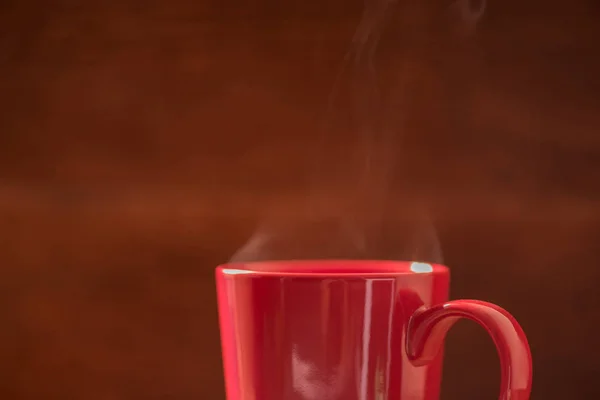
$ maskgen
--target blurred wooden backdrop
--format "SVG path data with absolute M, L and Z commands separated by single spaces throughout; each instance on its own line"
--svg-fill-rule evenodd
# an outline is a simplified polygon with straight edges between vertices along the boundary
M 324 111 L 340 63 L 358 24 L 363 4 L 354 0 L 301 1 L 261 0 L 230 3 L 215 1 L 73 1 L 6 0 L 0 3 L 0 393 L 2 399 L 223 399 L 213 268 L 226 260 L 249 238 L 264 212 L 275 205 L 289 215 L 299 209 L 306 194 L 308 165 L 319 149 L 331 155 L 322 165 L 332 170 L 358 137 L 340 111 L 332 111 L 326 145 L 318 146 Z M 403 116 L 401 132 L 393 140 L 397 181 L 385 197 L 400 210 L 408 200 L 427 203 L 447 262 L 453 271 L 452 297 L 484 298 L 510 309 L 528 332 L 535 360 L 534 399 L 591 399 L 600 396 L 596 375 L 600 369 L 600 350 L 597 338 L 600 220 L 600 77 L 598 3 L 591 1 L 488 1 L 486 12 L 475 30 L 465 29 L 450 1 L 401 1 L 390 10 L 390 27 L 382 39 L 377 61 L 391 108 Z M 449 335 L 442 399 L 487 399 L 496 397 L 499 370 L 492 342 L 474 324 L 460 323 Z M 349 189 L 331 179 L 315 190 L 332 203 L 341 202 Z

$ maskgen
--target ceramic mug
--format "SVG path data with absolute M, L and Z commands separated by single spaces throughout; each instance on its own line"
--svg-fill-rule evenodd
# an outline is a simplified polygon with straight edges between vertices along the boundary
M 273 261 L 229 264 L 218 267 L 216 273 L 221 337 L 227 400 L 431 400 L 439 398 L 442 367 L 442 351 L 445 334 L 457 319 L 468 318 L 480 324 L 491 336 L 497 348 L 501 365 L 501 400 L 523 400 L 529 398 L 532 378 L 532 359 L 526 336 L 517 321 L 505 310 L 493 304 L 475 300 L 448 300 L 449 284 L 449 269 L 443 265 L 397 261 L 357 261 L 312 260 L 308 261 Z

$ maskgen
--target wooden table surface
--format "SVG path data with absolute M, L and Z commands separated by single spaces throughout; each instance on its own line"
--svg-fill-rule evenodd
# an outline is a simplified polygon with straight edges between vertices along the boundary
M 4 399 L 224 399 L 213 276 L 214 266 L 231 258 L 262 225 L 272 237 L 294 237 L 307 212 L 342 224 L 351 219 L 368 244 L 363 255 L 405 257 L 418 247 L 424 257 L 443 259 L 453 272 L 452 297 L 482 298 L 510 309 L 528 332 L 534 357 L 534 399 L 594 399 L 600 394 L 596 378 L 600 357 L 597 335 L 600 220 L 600 103 L 598 7 L 595 2 L 491 2 L 477 27 L 465 27 L 452 7 L 399 3 L 385 12 L 391 20 L 373 60 L 380 84 L 379 97 L 370 97 L 368 52 L 357 53 L 359 62 L 342 73 L 334 91 L 334 82 L 360 19 L 362 2 L 253 1 L 226 6 L 218 1 L 92 2 L 21 0 L 0 4 L 0 397 Z M 442 399 L 489 399 L 497 395 L 499 370 L 492 342 L 474 324 L 460 323 L 449 333 Z M 357 250 L 341 240 L 340 252 Z

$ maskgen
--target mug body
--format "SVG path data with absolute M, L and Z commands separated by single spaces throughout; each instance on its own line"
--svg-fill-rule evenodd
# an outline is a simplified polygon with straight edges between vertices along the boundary
M 428 365 L 416 366 L 409 360 L 406 348 L 406 336 L 410 318 L 418 308 L 443 303 L 448 300 L 449 270 L 441 265 L 396 261 L 275 261 L 232 264 L 220 266 L 216 273 L 223 358 L 227 400 L 433 400 L 439 397 L 442 361 L 442 351 Z

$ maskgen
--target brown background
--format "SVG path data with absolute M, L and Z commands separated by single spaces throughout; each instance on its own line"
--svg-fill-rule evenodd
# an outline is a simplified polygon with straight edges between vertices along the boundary
M 227 260 L 252 233 L 263 214 L 275 205 L 290 216 L 303 207 L 308 185 L 313 182 L 311 196 L 344 202 L 354 176 L 334 168 L 360 141 L 342 103 L 329 113 L 326 144 L 317 145 L 330 88 L 360 17 L 362 2 L 269 0 L 228 4 L 217 1 L 3 1 L 0 10 L 0 399 L 164 399 L 223 398 L 213 273 L 214 266 Z M 453 297 L 485 298 L 511 310 L 528 333 L 535 359 L 534 399 L 598 399 L 599 347 L 597 337 L 600 219 L 600 98 L 599 7 L 595 1 L 491 1 L 475 32 L 466 28 L 448 2 L 402 2 L 390 12 L 392 24 L 382 40 L 377 63 L 388 102 L 389 126 L 397 133 L 384 147 L 394 148 L 395 163 L 391 189 L 383 194 L 393 214 L 412 202 L 427 203 L 448 265 L 453 269 Z M 461 323 L 449 334 L 443 399 L 490 399 L 496 396 L 499 372 L 493 343 L 473 324 Z M 308 161 L 325 152 L 319 175 L 338 177 L 311 181 Z M 402 125 L 393 119 L 402 110 Z

